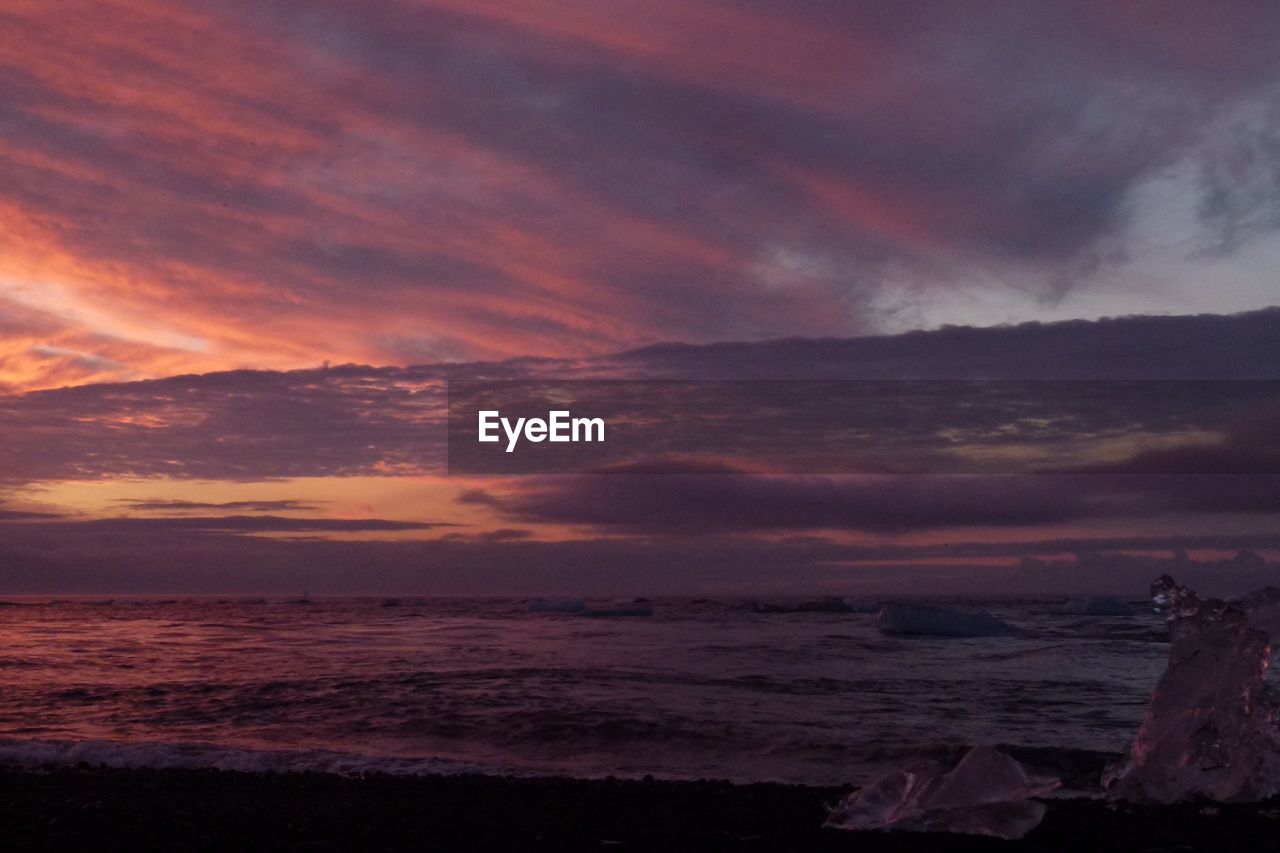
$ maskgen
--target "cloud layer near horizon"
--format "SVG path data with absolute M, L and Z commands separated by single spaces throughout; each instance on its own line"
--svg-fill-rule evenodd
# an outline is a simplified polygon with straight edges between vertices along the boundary
M 0 396 L 0 486 L 51 481 L 158 477 L 248 482 L 283 478 L 435 475 L 445 473 L 447 379 L 559 380 L 602 377 L 899 380 L 892 397 L 859 412 L 859 399 L 831 421 L 836 433 L 857 427 L 863 434 L 851 451 L 869 466 L 821 464 L 835 458 L 824 433 L 816 433 L 816 462 L 783 470 L 824 473 L 893 471 L 1006 473 L 1039 469 L 1098 475 L 1274 473 L 1280 468 L 1274 445 L 1280 423 L 1272 380 L 1280 380 L 1280 309 L 1226 317 L 1139 318 L 988 329 L 949 329 L 878 338 L 650 348 L 589 360 L 539 360 L 381 368 L 353 365 L 285 372 L 238 371 Z M 1064 380 L 1063 391 L 1025 412 L 1026 395 L 1006 394 L 987 407 L 957 408 L 952 397 L 912 403 L 913 380 L 1012 378 L 1034 389 L 1040 380 Z M 739 434 L 721 427 L 711 434 L 695 420 L 684 428 L 735 468 L 755 459 L 802 457 L 807 449 L 771 440 L 778 418 L 764 417 L 764 433 L 748 408 Z M 952 445 L 1037 451 L 1027 462 L 968 469 L 947 454 Z M 1150 437 L 1151 441 L 1101 459 L 1085 453 L 1086 443 Z M 1135 380 L 1135 390 L 1077 399 L 1098 378 Z M 1213 380 L 1188 383 L 1202 398 L 1164 399 L 1169 380 Z M 1045 412 L 1051 403 L 1056 421 L 1027 425 L 1024 418 Z M 1261 387 L 1263 406 L 1248 390 Z M 674 409 L 670 430 L 681 429 Z M 1181 437 L 1176 447 L 1156 442 Z
M 1271 2 L 988 3 L 660 0 L 599 5 L 585 0 L 424 0 L 353 4 L 327 0 L 49 3 L 19 0 L 0 9 L 0 388 L 25 388 L 241 367 L 288 368 L 331 360 L 401 364 L 533 354 L 565 357 L 673 339 L 694 341 L 847 334 L 956 320 L 1083 316 L 1157 309 L 1231 310 L 1267 304 L 1264 256 L 1245 253 L 1274 243 L 1279 16 Z
M 438 538 L 430 541 L 344 541 L 246 536 L 219 530 L 178 530 L 140 525 L 108 536 L 91 524 L 60 522 L 47 525 L 4 524 L 0 550 L 0 589 L 5 594 L 298 594 L 306 588 L 317 594 L 616 595 L 638 594 L 783 595 L 829 593 L 842 595 L 1107 593 L 1142 598 L 1153 577 L 1167 571 L 1209 593 L 1243 593 L 1274 581 L 1278 564 L 1260 562 L 1251 550 L 1280 550 L 1278 534 L 1231 534 L 981 541 L 964 544 L 888 544 L 858 546 L 816 538 L 776 541 L 717 535 L 688 539 L 631 539 L 591 538 L 545 542 L 525 541 L 518 535 Z M 1177 549 L 1205 552 L 1205 557 L 1166 556 Z
M 1050 445 L 1063 467 L 1026 477 L 743 475 L 758 455 L 722 428 L 723 450 L 713 462 L 639 461 L 642 473 L 489 479 L 443 477 L 445 381 L 451 378 L 560 379 L 580 377 L 747 378 L 967 379 L 1002 376 L 1062 380 L 1079 390 L 1100 376 L 1122 376 L 1161 389 L 1173 378 L 1280 380 L 1280 310 L 1233 316 L 1150 318 L 982 329 L 949 329 L 878 338 L 653 347 L 600 358 L 378 368 L 353 365 L 290 372 L 238 371 L 0 396 L 0 588 L 12 590 L 258 591 L 483 592 L 771 587 L 793 579 L 806 589 L 847 581 L 902 591 L 928 577 L 954 589 L 1075 588 L 1121 583 L 1097 563 L 1097 553 L 1183 548 L 1214 554 L 1244 548 L 1278 551 L 1277 412 L 1262 406 L 1235 411 L 1217 393 L 1258 383 L 1192 382 L 1209 393 L 1210 407 L 1164 407 L 1148 393 L 1106 408 L 1073 400 L 1068 416 L 1025 434 L 1008 430 L 1009 415 L 967 408 L 972 445 L 1004 452 L 1032 441 Z M 902 400 L 874 413 L 863 440 L 918 456 L 954 425 Z M 1015 579 L 1008 565 L 1024 557 L 1057 558 L 1081 554 L 1086 569 L 1037 566 Z M 1146 439 L 1099 459 L 1089 447 L 1137 434 Z M 1156 565 L 1140 560 L 1125 564 L 1129 585 Z M 1262 569 L 1248 559 L 1239 566 L 1254 579 Z

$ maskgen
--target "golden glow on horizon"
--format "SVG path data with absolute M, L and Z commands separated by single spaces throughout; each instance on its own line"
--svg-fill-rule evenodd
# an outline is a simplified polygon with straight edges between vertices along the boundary
M 259 482 L 180 480 L 159 478 L 100 481 L 62 481 L 27 487 L 12 493 L 8 508 L 63 514 L 81 519 L 122 517 L 259 515 L 346 520 L 373 519 L 453 525 L 416 530 L 279 533 L 254 535 L 323 537 L 337 539 L 433 539 L 452 534 L 471 536 L 526 526 L 498 517 L 490 507 L 455 500 L 461 493 L 493 481 L 455 477 L 349 476 L 343 477 L 296 478 Z M 539 524 L 528 526 L 531 541 L 577 538 L 585 532 L 561 525 Z M 260 507 L 184 506 L 180 502 L 195 504 L 264 504 Z M 175 502 L 170 508 L 143 509 L 138 502 Z M 269 504 L 295 500 L 299 506 L 274 508 Z

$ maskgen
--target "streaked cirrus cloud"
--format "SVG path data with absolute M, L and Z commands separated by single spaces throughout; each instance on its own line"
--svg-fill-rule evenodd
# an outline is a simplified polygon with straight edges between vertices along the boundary
M 1241 310 L 1275 301 L 1259 277 L 1275 259 L 1278 14 L 1266 0 L 1229 3 L 851 3 L 699 0 L 593 3 L 582 0 L 409 0 L 354 4 L 333 0 L 16 2 L 0 12 L 0 387 L 31 388 L 238 368 L 294 368 L 326 361 L 403 364 L 535 354 L 562 357 L 654 343 L 858 333 L 954 321 L 1083 317 L 1148 310 Z

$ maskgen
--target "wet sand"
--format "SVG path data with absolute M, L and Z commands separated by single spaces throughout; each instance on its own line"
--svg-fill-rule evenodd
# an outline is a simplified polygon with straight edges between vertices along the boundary
M 827 807 L 850 789 L 769 784 L 516 778 L 476 776 L 398 777 L 344 777 L 321 774 L 259 774 L 204 770 L 105 769 L 83 766 L 36 769 L 0 768 L 0 846 L 7 850 L 182 850 L 359 851 L 382 850 L 453 851 L 531 850 L 535 851 L 718 850 L 751 851 L 1105 851 L 1280 850 L 1280 801 L 1262 805 L 1208 806 L 1194 804 L 1154 809 L 1119 807 L 1088 799 L 1052 800 L 1045 822 L 1019 843 L 960 836 L 846 832 L 820 828 Z

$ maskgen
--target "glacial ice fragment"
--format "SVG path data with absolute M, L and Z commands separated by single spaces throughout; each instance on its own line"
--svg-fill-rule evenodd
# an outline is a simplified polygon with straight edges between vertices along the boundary
M 970 612 L 923 605 L 892 603 L 882 606 L 878 619 L 879 629 L 886 634 L 961 637 L 1009 636 L 1019 633 L 1016 628 L 985 612 Z
M 1045 805 L 1030 798 L 1048 793 L 1059 785 L 1058 779 L 1030 777 L 1019 762 L 993 747 L 973 747 L 952 769 L 937 761 L 922 761 L 889 774 L 850 795 L 828 816 L 825 826 L 850 830 L 892 830 L 986 835 L 1009 839 L 1020 838 L 1040 823 L 1046 811 Z
M 529 601 L 528 606 L 529 612 L 553 614 L 570 614 L 585 617 L 605 618 L 614 617 L 653 616 L 653 605 L 648 600 L 640 599 L 622 601 L 616 600 L 605 604 L 591 605 L 581 598 L 556 599 L 539 598 Z
M 751 603 L 751 610 L 756 613 L 779 614 L 808 613 L 850 613 L 854 610 L 845 600 L 838 597 L 826 597 L 826 598 L 798 601 L 785 601 L 779 602 L 755 601 Z
M 616 601 L 609 604 L 591 607 L 578 611 L 578 615 L 586 617 L 603 618 L 649 616 L 653 616 L 653 606 L 645 601 Z
M 554 613 L 578 613 L 587 608 L 584 600 L 580 598 L 556 599 L 538 598 L 529 602 L 528 606 L 529 612 Z
M 1057 608 L 1055 612 L 1061 615 L 1119 616 L 1132 616 L 1133 610 L 1126 601 L 1112 596 L 1089 596 L 1069 599 Z
M 1280 631 L 1280 590 L 1269 587 L 1230 604 L 1217 599 L 1203 599 L 1165 574 L 1152 585 L 1152 604 L 1169 615 L 1171 644 L 1168 664 L 1156 687 L 1142 723 L 1126 757 L 1105 772 L 1103 782 L 1111 797 L 1137 802 L 1171 803 L 1201 797 L 1222 801 L 1257 801 L 1280 794 L 1280 695 L 1264 678 L 1271 661 L 1272 638 Z

